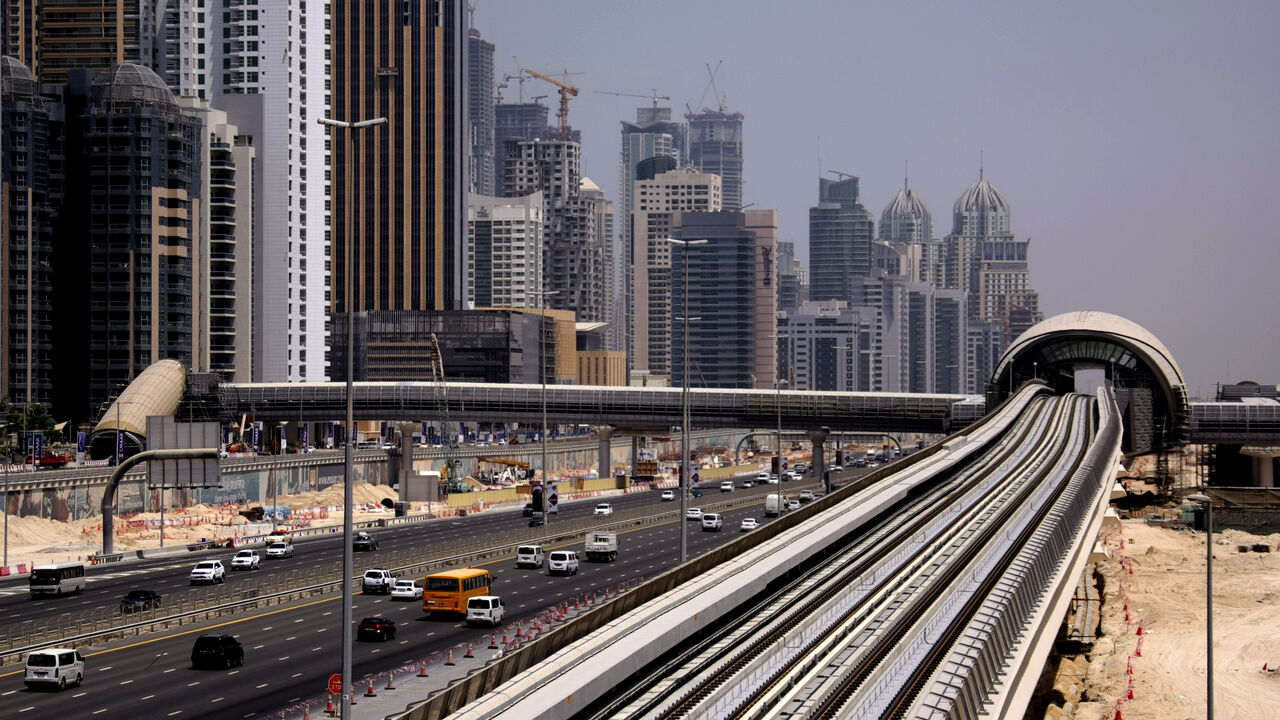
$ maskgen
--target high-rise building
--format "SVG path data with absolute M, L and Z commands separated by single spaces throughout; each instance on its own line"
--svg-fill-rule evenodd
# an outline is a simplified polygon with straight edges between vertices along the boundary
M 553 309 L 574 311 L 580 322 L 609 322 L 605 301 L 605 244 L 598 226 L 602 194 L 584 193 L 580 165 L 580 144 L 572 140 L 507 140 L 504 154 L 503 195 L 518 196 L 541 189 L 544 199 L 544 288 L 557 294 L 548 296 L 546 306 Z
M 211 34 L 210 30 L 225 28 L 232 31 L 240 29 L 235 23 L 222 24 L 221 13 L 224 9 L 202 0 L 135 0 L 139 6 L 137 34 L 139 51 L 134 61 L 148 66 L 162 78 L 170 89 L 179 97 L 193 96 L 206 99 L 216 72 L 220 71 L 210 63 L 210 44 L 222 41 L 222 34 Z M 248 13 L 241 6 L 255 3 L 227 3 L 225 10 L 229 16 L 233 13 L 243 20 L 248 20 Z
M 671 268 L 672 244 L 665 240 L 673 236 L 677 214 L 684 212 L 713 213 L 721 211 L 721 177 L 688 166 L 638 181 L 634 190 L 634 209 L 628 222 L 634 233 L 626 265 L 629 273 L 627 302 L 631 324 L 628 330 L 628 353 L 634 385 L 664 385 L 669 381 L 671 364 L 672 298 Z
M 743 207 L 743 114 L 722 111 L 704 110 L 698 113 L 686 114 L 689 136 L 689 162 L 703 171 L 721 176 L 723 183 L 724 208 L 733 212 Z
M 193 96 L 178 100 L 186 113 L 203 121 L 203 133 L 197 146 L 201 175 L 200 236 L 206 243 L 198 256 L 203 261 L 195 268 L 198 308 L 195 319 L 197 350 L 190 369 L 195 372 L 213 372 L 230 382 L 248 382 L 252 380 L 253 338 L 253 244 L 254 210 L 252 176 L 256 152 L 251 138 L 240 134 L 236 125 L 228 123 L 226 113 Z
M 684 241 L 708 240 L 708 243 L 671 248 L 672 308 L 679 318 L 672 325 L 672 386 L 682 386 L 687 375 L 691 387 L 773 389 L 777 373 L 776 308 L 776 274 L 774 264 L 777 234 L 777 210 L 749 210 L 739 212 L 677 213 L 673 236 Z M 688 325 L 688 368 L 684 361 L 686 321 Z
M 0 146 L 4 160 L 0 168 L 3 191 L 0 195 L 0 219 L 4 220 L 0 238 L 0 365 L 0 395 L 24 406 L 37 402 L 49 406 L 53 399 L 53 370 L 56 343 L 53 303 L 54 222 L 62 204 L 63 183 L 59 131 L 61 107 L 42 98 L 32 72 L 15 58 L 0 56 L 0 94 L 3 116 L 0 120 Z
M 65 211 L 84 213 L 86 230 L 82 237 L 63 237 L 58 252 L 81 259 L 89 271 L 81 287 L 57 289 L 85 317 L 83 337 L 76 338 L 76 347 L 61 347 L 57 355 L 71 359 L 56 381 L 81 395 L 78 417 L 91 417 L 97 407 L 154 362 L 171 357 L 191 368 L 199 348 L 195 316 L 199 310 L 198 270 L 204 263 L 205 240 L 201 236 L 201 119 L 184 114 L 172 94 L 156 74 L 140 65 L 123 64 L 94 75 L 82 123 L 83 176 L 76 180 L 84 186 L 85 207 Z
M 874 221 L 872 215 L 859 200 L 859 178 L 845 175 L 841 180 L 819 179 L 819 205 L 810 208 L 809 222 L 810 272 L 810 297 L 813 301 L 830 300 L 843 300 L 857 305 L 848 284 L 855 278 L 868 278 L 871 274 Z
M 224 111 L 243 137 L 252 138 L 256 153 L 251 179 L 253 190 L 253 380 L 259 382 L 322 381 L 328 378 L 327 360 L 330 283 L 330 134 L 316 120 L 330 115 L 329 38 L 330 0 L 244 0 L 216 8 L 205 5 L 207 61 L 200 56 L 198 43 L 191 48 L 192 67 L 205 63 L 211 104 Z
M 968 295 L 968 315 L 971 319 L 1002 325 L 1004 342 L 1010 342 L 1022 331 L 1041 319 L 1038 294 L 1031 288 L 1027 255 L 1029 241 L 1016 241 L 1011 230 L 1010 206 L 1005 196 L 988 181 L 980 170 L 980 180 L 970 186 L 955 202 L 953 231 L 946 239 L 945 282 L 948 287 L 964 290 Z
M 467 61 L 468 104 L 470 128 L 470 164 L 471 192 L 491 197 L 496 193 L 495 123 L 494 45 L 482 38 L 480 32 L 473 27 L 468 30 Z
M 871 307 L 849 307 L 845 301 L 828 300 L 802 304 L 795 309 L 780 312 L 778 316 L 778 334 L 782 342 L 780 369 L 789 389 L 811 391 L 870 391 L 875 389 L 872 384 L 872 359 L 880 355 L 882 317 L 878 309 Z
M 600 330 L 603 341 L 602 349 L 618 353 L 625 360 L 625 326 L 624 322 L 625 312 L 620 283 L 615 276 L 614 269 L 621 266 L 622 260 L 614 222 L 615 204 L 608 199 L 604 191 L 589 178 L 583 177 L 579 189 L 582 197 L 595 215 L 593 221 L 599 246 L 601 275 L 601 309 L 599 322 L 608 324 Z
M 384 116 L 388 123 L 363 130 L 332 130 L 332 213 L 329 226 L 333 240 L 328 260 L 332 265 L 331 300 L 336 328 L 349 311 L 395 310 L 414 311 L 461 309 L 465 299 L 466 197 L 471 146 L 465 111 L 466 14 L 462 3 L 388 3 L 371 0 L 332 0 L 332 118 L 349 122 Z M 350 278 L 345 272 L 348 242 L 355 252 Z M 344 362 L 331 363 L 330 375 L 336 379 L 345 373 Z M 346 308 L 346 284 L 353 284 L 353 307 Z M 348 216 L 352 216 L 353 237 L 347 238 Z
M 11 56 L 28 66 L 41 83 L 65 83 L 69 70 L 82 69 L 100 71 L 127 61 L 137 61 L 139 53 L 140 0 L 3 0 L 3 29 L 4 55 Z
M 500 198 L 471 194 L 468 205 L 468 307 L 495 307 L 518 308 L 538 307 L 541 300 L 529 291 L 540 291 L 543 286 L 543 197 L 539 190 L 528 195 L 511 198 Z
M 539 103 L 521 103 L 499 103 L 494 106 L 494 140 L 495 174 L 499 176 L 495 178 L 495 184 L 500 186 L 500 177 L 505 161 L 506 144 L 508 140 L 523 140 L 550 139 L 558 136 L 558 131 L 548 127 L 548 107 Z
M 880 217 L 879 242 L 888 247 L 875 249 L 875 263 L 878 274 L 903 277 L 913 282 L 927 282 L 940 287 L 944 284 L 944 245 L 934 237 L 931 214 L 927 206 L 917 193 L 908 186 L 904 177 L 904 186 L 885 207 Z

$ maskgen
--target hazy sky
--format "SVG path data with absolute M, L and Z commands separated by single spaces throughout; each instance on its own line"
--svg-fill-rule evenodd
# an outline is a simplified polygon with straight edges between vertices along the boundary
M 715 81 L 730 110 L 744 113 L 744 202 L 779 210 L 781 239 L 792 240 L 807 261 L 807 209 L 816 202 L 819 167 L 860 176 L 862 200 L 876 218 L 903 182 L 903 161 L 910 164 L 910 183 L 931 209 L 937 237 L 950 233 L 952 203 L 978 175 L 980 151 L 988 177 L 1011 201 L 1013 232 L 1030 239 L 1032 278 L 1047 316 L 1084 309 L 1118 313 L 1149 329 L 1173 351 L 1194 396 L 1210 393 L 1213 383 L 1247 379 L 1280 384 L 1280 314 L 1275 201 L 1280 206 L 1280 2 L 858 3 L 841 0 L 630 0 L 476 0 L 476 27 L 494 44 L 497 79 L 521 65 L 554 75 L 567 68 L 582 94 L 570 102 L 570 123 L 583 133 L 584 172 L 617 200 L 620 125 L 646 100 L 600 94 L 595 90 L 669 95 L 674 109 L 715 105 L 704 66 L 721 64 Z M 529 80 L 524 96 L 545 95 L 555 121 L 555 87 Z M 503 98 L 517 97 L 514 80 Z

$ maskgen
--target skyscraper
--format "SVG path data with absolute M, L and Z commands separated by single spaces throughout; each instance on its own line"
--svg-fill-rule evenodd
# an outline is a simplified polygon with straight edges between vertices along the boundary
M 671 264 L 673 245 L 665 240 L 673 235 L 678 214 L 687 212 L 714 213 L 722 209 L 720 177 L 688 166 L 638 181 L 635 187 L 635 206 L 628 223 L 634 230 L 634 237 L 627 263 L 630 293 L 627 300 L 631 325 L 628 329 L 628 355 L 636 385 L 668 384 L 671 370 L 672 294 Z
M 844 300 L 856 305 L 848 284 L 852 278 L 868 278 L 871 273 L 871 246 L 874 233 L 874 221 L 871 214 L 859 200 L 859 179 L 854 176 L 843 176 L 841 180 L 819 179 L 819 205 L 810 208 L 809 225 L 810 260 L 810 297 L 813 301 L 830 300 Z
M 160 76 L 178 97 L 192 96 L 205 98 L 218 70 L 209 60 L 211 55 L 209 45 L 222 40 L 222 33 L 210 34 L 210 30 L 222 28 L 238 32 L 242 25 L 222 24 L 222 9 L 202 0 L 135 0 L 139 6 L 137 34 L 138 44 L 137 62 L 148 66 Z M 254 3 L 228 3 L 225 9 L 229 17 L 233 12 L 242 23 L 250 17 L 243 7 Z
M 689 162 L 705 172 L 716 174 L 722 177 L 724 207 L 730 211 L 740 210 L 743 205 L 743 114 L 705 109 L 701 112 L 685 114 L 689 130 Z
M 468 30 L 467 78 L 471 149 L 470 160 L 471 191 L 486 196 L 494 196 L 496 187 L 495 132 L 494 45 L 482 39 L 480 32 L 473 27 Z
M 3 34 L 4 54 L 14 57 L 29 67 L 41 83 L 65 83 L 69 70 L 80 69 L 99 71 L 127 61 L 136 62 L 139 54 L 138 40 L 140 0 L 3 0 L 4 20 Z
M 0 266 L 5 274 L 0 279 L 0 395 L 23 405 L 52 402 L 55 343 L 53 304 L 54 221 L 61 208 L 63 188 L 58 132 L 61 108 L 41 97 L 34 77 L 28 68 L 13 57 L 0 57 L 0 98 L 3 102 L 0 141 L 4 156 L 0 216 L 4 223 L 0 240 Z
M 471 195 L 468 205 L 468 268 L 467 275 L 469 304 L 475 307 L 528 308 L 539 307 L 541 300 L 530 291 L 541 291 L 543 284 L 543 199 L 541 191 L 519 197 L 505 198 Z
M 465 14 L 462 3 L 388 3 L 371 0 L 337 0 L 333 1 L 333 118 L 351 122 L 385 115 L 388 124 L 363 131 L 352 131 L 352 157 L 346 157 L 347 140 L 336 131 L 333 144 L 333 212 L 331 218 L 332 305 L 335 312 L 378 310 L 418 311 L 460 309 L 465 296 L 465 212 L 468 158 L 471 148 L 465 116 Z M 352 278 L 344 271 L 348 240 L 356 248 Z M 345 283 L 354 282 L 354 308 L 345 308 Z M 354 213 L 354 238 L 345 238 L 347 214 Z M 346 186 L 347 165 L 354 164 L 353 189 Z M 335 377 L 342 371 L 331 365 L 330 374 Z
M 679 240 L 708 240 L 706 244 L 671 248 L 673 313 L 697 320 L 674 322 L 672 328 L 672 385 L 683 385 L 686 373 L 691 387 L 732 388 L 774 388 L 777 370 L 776 313 L 776 276 L 773 257 L 776 253 L 777 211 L 752 209 L 740 212 L 678 213 L 674 234 Z M 684 322 L 689 322 L 689 368 L 684 364 Z M 686 260 L 689 268 L 687 286 L 685 280 Z M 687 312 L 683 301 L 688 290 Z
M 207 61 L 199 55 L 200 44 L 191 45 L 191 66 L 207 65 L 211 105 L 227 112 L 229 122 L 255 143 L 256 155 L 252 177 L 254 211 L 253 274 L 254 339 L 252 378 L 260 382 L 327 380 L 327 361 L 330 278 L 329 270 L 330 158 L 328 132 L 316 120 L 329 115 L 329 0 L 243 0 L 218 10 L 206 8 Z

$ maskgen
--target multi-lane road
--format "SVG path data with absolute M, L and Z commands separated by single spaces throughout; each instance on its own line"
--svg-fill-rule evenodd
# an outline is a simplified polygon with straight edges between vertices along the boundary
M 85 685 L 58 693 L 25 690 L 20 666 L 0 673 L 0 700 L 11 718 L 54 712 L 88 718 L 179 717 L 240 718 L 275 716 L 281 708 L 323 693 L 327 675 L 340 669 L 340 598 L 335 594 L 88 648 Z M 724 532 L 701 532 L 698 525 L 677 517 L 678 503 L 659 501 L 657 491 L 599 499 L 613 503 L 619 513 L 641 508 L 670 513 L 668 520 L 619 533 L 620 555 L 616 563 L 584 563 L 577 577 L 548 577 L 544 570 L 515 570 L 513 557 L 500 557 L 482 564 L 495 574 L 493 590 L 506 601 L 509 625 L 574 596 L 660 573 L 678 563 L 678 530 L 688 528 L 690 555 L 696 555 L 738 536 L 740 519 L 752 515 L 763 522 L 763 498 L 770 488 L 759 487 L 726 495 L 709 492 L 701 500 L 710 502 L 751 493 L 756 502 L 725 513 Z M 229 563 L 231 552 L 225 552 L 91 569 L 88 590 L 78 597 L 30 600 L 22 583 L 0 583 L 0 625 L 36 621 L 63 613 L 109 611 L 129 589 L 155 589 L 165 595 L 189 590 L 188 572 L 197 558 L 217 557 Z M 487 643 L 488 630 L 468 628 L 457 619 L 432 619 L 423 613 L 419 602 L 396 602 L 385 596 L 355 596 L 354 618 L 383 614 L 397 621 L 398 637 L 383 643 L 358 642 L 353 660 L 356 679 L 408 664 L 461 642 Z M 499 510 L 463 518 L 442 519 L 378 530 L 379 551 L 356 555 L 357 573 L 398 551 L 443 546 L 464 539 L 479 539 L 527 525 L 518 511 Z M 228 573 L 226 584 L 251 583 L 255 575 L 330 567 L 341 550 L 340 535 L 297 542 L 295 558 L 264 561 L 262 570 Z M 238 636 L 247 653 L 244 667 L 225 671 L 190 670 L 189 652 L 197 634 L 214 631 Z M 597 500 L 564 503 L 559 517 L 569 519 L 590 516 Z M 790 483 L 783 488 L 793 495 L 808 484 Z M 581 540 L 553 547 L 584 550 Z

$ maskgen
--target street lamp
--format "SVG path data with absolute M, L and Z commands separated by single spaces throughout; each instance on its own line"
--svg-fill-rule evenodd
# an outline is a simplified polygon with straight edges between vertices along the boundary
M 690 449 L 691 441 L 690 436 L 689 379 L 690 375 L 689 360 L 689 322 L 702 319 L 688 316 L 689 273 L 688 250 L 690 246 L 706 244 L 710 241 L 705 239 L 684 241 L 673 238 L 665 238 L 669 242 L 684 248 L 684 296 L 683 300 L 684 316 L 680 318 L 683 322 L 682 405 L 683 405 L 682 436 L 680 529 L 680 563 L 686 562 L 688 557 L 686 522 L 688 494 L 691 490 L 689 464 L 691 460 Z
M 344 471 L 344 497 L 342 590 L 342 676 L 341 717 L 345 720 L 351 718 L 352 656 L 352 596 L 351 579 L 353 572 L 353 552 L 352 548 L 354 491 L 353 448 L 354 429 L 353 406 L 354 341 L 353 214 L 352 131 L 387 123 L 385 116 L 358 121 L 344 121 L 319 117 L 318 122 L 323 125 L 346 130 L 345 154 L 347 203 L 345 208 L 344 297 L 344 309 L 347 313 L 346 427 Z
M 1204 505 L 1206 525 L 1206 613 L 1207 693 L 1206 706 L 1207 710 L 1206 719 L 1213 720 L 1214 714 L 1213 653 L 1212 558 L 1212 498 L 1202 493 L 1186 496 L 1186 499 Z
M 546 297 L 557 295 L 559 290 L 530 290 L 526 293 L 538 296 L 541 319 L 539 361 L 541 384 L 541 429 L 540 433 L 542 470 L 543 474 L 543 515 L 544 523 L 549 523 L 550 517 L 549 508 L 546 503 L 551 489 L 548 470 L 548 461 L 546 436 L 548 423 L 547 416 L 546 391 L 546 361 L 545 342 L 548 317 L 546 313 Z

